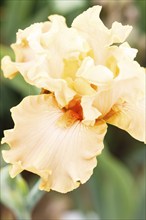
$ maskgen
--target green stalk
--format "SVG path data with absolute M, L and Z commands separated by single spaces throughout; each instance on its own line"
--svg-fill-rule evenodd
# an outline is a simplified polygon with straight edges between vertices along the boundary
M 24 211 L 24 212 L 17 214 L 16 215 L 16 219 L 19 220 L 32 220 L 31 213 L 27 212 L 29 211 Z
M 44 195 L 45 193 L 45 191 L 43 191 L 39 190 L 39 186 L 40 182 L 39 180 L 32 188 L 29 193 L 27 197 L 27 205 L 29 211 L 30 209 L 30 212 L 41 199 Z

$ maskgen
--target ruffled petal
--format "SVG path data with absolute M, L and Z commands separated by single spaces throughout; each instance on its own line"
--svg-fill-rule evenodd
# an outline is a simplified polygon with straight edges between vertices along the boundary
M 19 30 L 17 34 L 17 38 L 16 43 L 12 45 L 14 51 L 16 56 L 16 62 L 12 62 L 9 57 L 4 57 L 3 62 L 2 68 L 6 77 L 12 78 L 15 74 L 15 72 L 19 72 L 24 78 L 27 82 L 40 88 L 43 88 L 51 92 L 55 93 L 56 98 L 59 104 L 63 107 L 71 100 L 76 93 L 69 87 L 66 81 L 66 77 L 72 77 L 78 66 L 83 58 L 91 49 L 85 39 L 79 35 L 75 29 L 67 27 L 64 16 L 53 15 L 49 17 L 50 21 L 46 22 L 38 23 L 34 24 L 27 28 L 23 30 Z
M 77 120 L 64 126 L 65 122 L 61 124 L 61 120 L 65 120 L 64 113 L 63 111 L 59 109 L 53 96 L 45 94 L 46 95 L 33 96 L 27 97 L 17 106 L 11 109 L 15 125 L 14 129 L 5 131 L 5 136 L 3 139 L 3 143 L 5 142 L 9 144 L 11 148 L 9 151 L 3 151 L 3 156 L 6 162 L 13 164 L 11 172 L 11 176 L 13 177 L 23 170 L 27 170 L 37 174 L 41 177 L 41 182 L 40 189 L 48 191 L 51 189 L 64 193 L 72 190 L 78 187 L 80 183 L 86 182 L 93 173 L 93 169 L 96 165 L 96 156 L 101 153 L 103 146 L 103 139 L 106 132 L 106 125 L 104 121 L 98 121 L 94 127 L 86 126 L 81 122 Z
M 79 32 L 88 41 L 94 52 L 94 56 L 96 63 L 102 63 L 104 58 L 106 47 L 111 45 L 114 43 L 120 43 L 124 42 L 127 37 L 132 29 L 132 27 L 128 25 L 124 26 L 120 23 L 116 22 L 114 22 L 111 29 L 108 29 L 103 23 L 100 18 L 101 6 L 95 6 L 90 8 L 86 11 L 75 18 L 72 24 L 72 27 L 76 28 Z

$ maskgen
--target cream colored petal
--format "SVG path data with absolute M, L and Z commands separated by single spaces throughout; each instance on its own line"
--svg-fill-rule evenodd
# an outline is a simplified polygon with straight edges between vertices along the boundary
M 54 92 L 56 98 L 59 105 L 62 107 L 66 106 L 69 102 L 76 94 L 76 92 L 71 88 L 69 88 L 67 81 L 63 79 L 59 79 L 51 78 L 48 74 L 49 71 L 45 61 L 43 59 L 42 61 L 37 63 L 38 64 L 34 64 L 34 62 L 20 63 L 15 63 L 15 67 L 17 71 L 17 72 L 21 72 L 22 75 L 29 84 L 37 86 L 39 88 L 43 88 L 51 92 Z M 44 67 L 42 70 L 42 66 Z M 46 64 L 46 69 L 45 67 Z
M 105 26 L 99 17 L 101 9 L 101 6 L 96 6 L 89 8 L 89 9 L 81 14 L 75 18 L 72 24 L 72 27 L 78 30 L 80 35 L 82 35 L 89 43 L 94 52 L 94 57 L 97 62 L 100 62 L 103 51 L 102 51 L 108 41 L 109 35 L 109 31 Z
M 142 72 L 137 72 L 137 76 L 131 77 L 129 75 L 129 78 L 123 77 L 123 79 L 115 78 L 111 84 L 103 87 L 99 87 L 99 89 L 96 95 L 95 96 L 93 103 L 93 106 L 98 109 L 98 111 L 102 113 L 102 116 L 104 116 L 109 112 L 113 105 L 117 102 L 119 98 L 129 99 L 135 101 L 133 100 L 138 100 L 144 97 L 145 89 L 145 80 L 144 73 Z
M 52 95 L 40 95 L 38 96 L 33 96 L 27 97 L 17 106 L 11 109 L 15 125 L 14 129 L 5 131 L 5 136 L 2 143 L 6 142 L 10 145 L 11 149 L 7 151 L 3 151 L 3 156 L 6 162 L 13 164 L 11 174 L 13 177 L 23 170 L 27 170 L 37 174 L 41 177 L 42 183 L 41 181 L 40 189 L 48 191 L 51 189 L 64 193 L 72 190 L 78 187 L 80 183 L 85 183 L 89 178 L 92 175 L 93 169 L 96 165 L 96 156 L 101 153 L 103 146 L 103 139 L 106 132 L 106 123 L 100 120 L 94 127 L 86 126 L 79 121 L 74 122 L 72 125 L 67 127 L 59 126 L 57 122 L 60 117 L 65 113 L 59 109 Z
M 118 62 L 123 60 L 123 62 L 126 60 L 131 61 L 135 58 L 138 51 L 137 49 L 131 48 L 129 44 L 126 42 L 125 42 L 119 46 L 111 46 L 106 48 L 105 59 L 105 65 L 110 66 L 108 65 L 113 66 L 113 65 L 117 66 Z
M 122 55 L 124 58 L 124 56 L 128 58 L 133 60 L 136 56 L 138 51 L 137 49 L 133 48 L 131 48 L 129 44 L 126 42 L 125 42 L 119 46 L 119 53 L 120 51 L 119 56 Z
M 18 71 L 14 63 L 12 62 L 10 57 L 8 56 L 6 56 L 2 58 L 1 63 L 1 67 L 3 71 L 5 77 L 11 79 L 16 75 Z
M 92 127 L 95 123 L 96 119 L 98 119 L 98 117 L 102 115 L 101 112 L 99 112 L 97 108 L 93 105 L 93 103 L 95 99 L 95 95 L 91 95 L 93 96 L 83 96 L 81 100 L 81 104 L 83 111 L 83 123 L 88 126 L 91 125 Z
M 36 23 L 31 25 L 25 29 L 23 30 L 19 29 L 16 35 L 16 43 L 13 43 L 11 46 L 15 53 L 16 57 L 16 62 L 23 62 L 30 61 L 35 58 L 36 53 L 45 51 L 41 42 L 41 36 L 44 31 L 44 29 L 50 29 L 45 27 L 48 26 L 49 26 L 49 22 L 42 22 L 40 23 Z
M 91 86 L 89 82 L 86 80 L 82 78 L 76 78 L 73 83 L 73 87 L 74 89 L 77 93 L 78 94 L 82 96 L 87 95 L 94 95 L 96 92 Z
M 103 63 L 106 47 L 114 43 L 121 43 L 126 39 L 130 32 L 132 28 L 132 27 L 127 25 L 125 26 L 117 22 L 114 22 L 111 29 L 109 29 L 104 25 L 99 16 L 100 16 L 101 6 L 93 6 L 75 18 L 72 24 L 72 27 L 76 28 L 83 37 L 88 41 L 94 52 L 94 56 L 96 63 Z
M 76 77 L 81 77 L 89 81 L 89 83 L 99 86 L 104 85 L 102 84 L 107 84 L 111 82 L 114 76 L 112 72 L 106 67 L 101 65 L 96 65 L 94 64 L 94 60 L 90 57 L 86 57 L 82 63 L 76 74 L 78 76 Z
M 112 25 L 111 32 L 111 44 L 114 43 L 120 43 L 124 42 L 130 33 L 132 29 L 132 26 L 128 25 L 123 26 L 122 24 L 118 22 L 114 22 Z
M 59 105 L 62 107 L 66 106 L 69 102 L 76 94 L 76 93 L 73 89 L 69 88 L 69 87 L 66 81 L 62 79 L 58 79 L 52 78 L 48 75 L 49 71 L 48 65 L 45 59 L 46 58 L 40 57 L 40 59 L 35 63 L 34 61 L 23 63 L 16 62 L 12 62 L 9 57 L 7 58 L 8 57 L 4 58 L 3 57 L 2 66 L 5 76 L 12 78 L 16 73 L 14 72 L 20 72 L 21 74 L 29 84 L 37 86 L 39 88 L 43 88 L 52 92 L 54 92 Z M 43 65 L 43 70 L 42 68 Z
M 107 39 L 106 33 L 107 34 L 108 34 L 108 30 L 101 20 L 99 16 L 100 16 L 101 8 L 103 7 L 99 6 L 94 6 L 85 11 L 81 14 L 77 16 L 74 20 L 72 24 L 72 28 L 73 27 L 87 34 L 86 37 L 91 40 L 87 35 L 90 34 L 92 35 L 90 37 L 94 36 L 95 37 L 93 38 L 98 37 L 101 43 L 101 39 L 103 36 L 103 43 L 105 39 L 106 41 Z M 99 35 L 99 33 L 103 35 L 100 36 L 97 36 L 97 32 Z M 94 32 L 95 35 L 93 35 Z M 97 41 L 98 43 L 98 40 Z
M 138 62 L 130 60 L 129 60 L 125 58 L 126 59 L 123 59 L 118 62 L 117 61 L 117 65 L 119 69 L 119 73 L 117 77 L 116 76 L 116 81 L 121 80 L 128 79 L 132 78 L 131 79 L 136 77 L 137 79 L 139 76 L 140 75 L 144 75 L 144 68 L 141 67 Z
M 73 97 L 77 93 L 70 87 L 66 81 L 66 77 L 70 77 L 70 72 L 68 71 L 65 78 L 63 77 L 64 70 L 66 69 L 66 64 L 71 63 L 67 60 L 74 60 L 73 64 L 77 62 L 81 63 L 82 56 L 83 58 L 90 49 L 89 45 L 83 37 L 81 37 L 75 29 L 67 27 L 64 17 L 57 15 L 49 16 L 50 22 L 38 23 L 34 24 L 27 28 L 23 30 L 19 30 L 17 34 L 17 38 L 16 43 L 12 45 L 12 49 L 13 48 L 16 55 L 16 62 L 9 62 L 11 61 L 5 58 L 3 68 L 5 75 L 10 76 L 14 75 L 14 70 L 20 72 L 24 78 L 27 82 L 40 88 L 43 88 L 55 93 L 56 98 L 60 106 L 64 107 Z M 67 69 L 74 69 L 71 64 Z
M 146 143 L 146 102 L 143 98 L 142 100 L 138 100 L 134 102 L 122 100 L 119 100 L 119 102 L 113 106 L 111 110 L 107 116 L 106 116 L 105 120 L 109 123 L 118 127 L 126 131 L 132 136 L 136 139 L 138 140 Z

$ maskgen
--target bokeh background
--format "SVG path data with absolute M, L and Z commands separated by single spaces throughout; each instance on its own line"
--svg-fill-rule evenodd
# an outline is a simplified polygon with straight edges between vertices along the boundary
M 1 156 L 1 177 L 0 181 L 1 185 L 1 192 L 0 196 L 1 202 L 0 206 L 1 220 L 11 220 L 15 219 L 28 220 L 30 216 L 26 216 L 29 211 L 33 220 L 93 220 L 144 220 L 146 217 L 145 211 L 146 201 L 146 184 L 145 180 L 146 174 L 146 149 L 143 143 L 136 141 L 127 133 L 110 125 L 105 140 L 105 148 L 101 156 L 98 157 L 98 166 L 94 169 L 94 173 L 88 182 L 72 192 L 66 194 L 62 194 L 52 191 L 48 193 L 37 193 L 37 185 L 31 192 L 30 190 L 39 177 L 25 171 L 15 179 L 11 179 L 8 174 L 8 168 Z M 103 6 L 101 17 L 106 26 L 110 28 L 111 24 L 116 20 L 124 24 L 128 24 L 133 26 L 133 30 L 128 39 L 131 46 L 139 50 L 136 60 L 146 68 L 146 0 L 109 0 L 105 1 L 101 0 L 1 0 L 0 5 L 1 49 L 0 58 L 7 54 L 14 56 L 10 48 L 10 44 L 15 42 L 16 33 L 18 29 L 23 29 L 33 23 L 47 20 L 47 17 L 52 14 L 60 14 L 65 16 L 69 26 L 73 19 L 89 7 L 97 4 Z M 3 135 L 3 130 L 8 129 L 13 127 L 13 122 L 10 113 L 10 108 L 18 104 L 25 96 L 40 93 L 37 89 L 29 85 L 23 81 L 22 77 L 19 76 L 12 80 L 5 79 L 1 73 L 0 86 L 1 97 L 0 108 L 0 139 Z M 19 217 L 20 212 L 24 214 L 23 219 Z M 1 149 L 7 148 L 7 145 L 2 145 Z

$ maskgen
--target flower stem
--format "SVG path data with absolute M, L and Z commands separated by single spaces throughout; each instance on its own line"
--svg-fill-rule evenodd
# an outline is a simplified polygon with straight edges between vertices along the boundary
M 19 212 L 16 216 L 16 219 L 19 220 L 32 220 L 31 213 L 28 212 L 30 211 L 25 211 L 20 213 Z
M 29 193 L 27 200 L 27 202 L 28 210 L 32 210 L 42 197 L 44 196 L 45 192 L 46 191 L 43 191 L 39 190 L 39 186 L 40 182 L 39 180 L 32 188 Z

